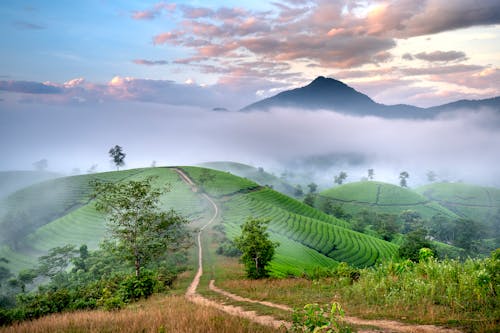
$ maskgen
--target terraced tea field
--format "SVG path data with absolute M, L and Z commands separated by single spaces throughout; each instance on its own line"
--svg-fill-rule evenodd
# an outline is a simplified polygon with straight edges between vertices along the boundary
M 364 181 L 351 183 L 335 187 L 320 193 L 320 197 L 317 204 L 321 206 L 325 199 L 330 199 L 335 204 L 342 204 L 344 209 L 350 213 L 355 214 L 365 209 L 373 210 L 382 213 L 399 214 L 405 210 L 412 210 L 418 212 L 424 218 L 428 219 L 437 214 L 441 214 L 455 219 L 457 215 L 448 209 L 424 196 L 409 189 L 385 183 L 373 181 Z
M 430 200 L 434 201 L 454 212 L 459 216 L 483 222 L 490 223 L 493 216 L 497 214 L 500 209 L 500 189 L 459 183 L 433 183 L 417 188 L 416 191 Z
M 13 194 L 6 199 L 5 206 L 7 212 L 0 225 L 4 231 L 0 243 L 0 257 L 11 259 L 8 268 L 15 272 L 29 267 L 36 262 L 36 257 L 46 253 L 51 248 L 68 244 L 78 245 L 87 244 L 90 249 L 96 248 L 98 244 L 104 237 L 106 232 L 105 221 L 102 215 L 96 212 L 90 200 L 90 190 L 89 181 L 95 179 L 110 181 L 118 181 L 136 179 L 142 179 L 149 176 L 157 177 L 155 181 L 158 186 L 164 186 L 170 184 L 171 191 L 164 195 L 161 200 L 166 209 L 174 208 L 186 216 L 194 220 L 200 217 L 205 211 L 206 203 L 193 193 L 190 188 L 181 181 L 173 170 L 166 168 L 154 168 L 150 169 L 139 169 L 63 178 L 50 181 L 26 188 Z M 18 219 L 8 219 L 9 216 L 15 217 L 20 215 L 24 217 L 20 223 Z
M 227 234 L 231 239 L 240 233 L 240 226 L 249 216 L 267 218 L 271 220 L 269 228 L 271 238 L 280 242 L 272 268 L 274 274 L 280 276 L 300 273 L 318 266 L 328 267 L 338 262 L 344 261 L 354 266 L 363 267 L 373 265 L 379 259 L 389 259 L 397 252 L 397 246 L 379 239 L 351 230 L 348 223 L 323 213 L 300 202 L 266 187 L 260 187 L 250 184 L 238 177 L 223 172 L 211 171 L 214 179 L 205 184 L 205 190 L 212 195 L 218 195 L 221 200 L 223 213 L 222 218 Z M 190 168 L 182 168 L 197 182 L 202 171 Z M 220 187 L 219 178 L 225 183 L 239 184 L 240 190 L 236 192 L 234 187 L 226 187 L 225 191 Z

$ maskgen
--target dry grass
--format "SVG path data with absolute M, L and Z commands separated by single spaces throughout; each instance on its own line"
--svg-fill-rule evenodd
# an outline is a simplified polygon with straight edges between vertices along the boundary
M 190 303 L 182 296 L 156 296 L 148 300 L 137 303 L 125 309 L 113 312 L 101 311 L 83 311 L 58 314 L 47 316 L 34 321 L 28 321 L 0 329 L 0 333 L 9 332 L 101 332 L 174 332 L 178 333 L 191 332 L 221 333 L 254 332 L 275 332 L 272 328 L 262 326 L 252 323 L 245 319 L 230 316 L 215 309 Z

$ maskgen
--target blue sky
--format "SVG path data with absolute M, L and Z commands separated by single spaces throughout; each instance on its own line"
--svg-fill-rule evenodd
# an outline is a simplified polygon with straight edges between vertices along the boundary
M 15 91 L 7 81 L 17 81 L 56 85 L 67 91 L 63 83 L 80 78 L 79 88 L 95 95 L 94 86 L 110 85 L 114 78 L 128 78 L 120 81 L 131 85 L 132 80 L 156 80 L 162 90 L 167 82 L 185 86 L 189 95 L 193 85 L 207 88 L 215 101 L 218 95 L 232 96 L 234 101 L 230 106 L 236 108 L 283 90 L 304 85 L 320 74 L 339 79 L 385 104 L 405 103 L 423 106 L 436 105 L 464 98 L 475 99 L 499 96 L 500 64 L 500 6 L 498 1 L 452 1 L 436 0 L 416 1 L 281 0 L 273 2 L 255 1 L 109 1 L 101 0 L 73 1 L 7 0 L 0 3 L 0 34 L 3 43 L 0 57 L 0 91 L 30 94 L 28 90 Z M 133 81 L 137 99 L 155 101 L 152 84 L 141 96 L 141 81 Z M 89 99 L 82 95 L 80 101 Z

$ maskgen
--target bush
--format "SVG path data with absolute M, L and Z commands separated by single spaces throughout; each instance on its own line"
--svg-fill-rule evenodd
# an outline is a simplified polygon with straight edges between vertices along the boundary
M 321 306 L 317 303 L 305 305 L 303 309 L 296 309 L 293 314 L 293 323 L 291 328 L 291 332 L 310 332 L 347 333 L 352 332 L 350 326 L 345 323 L 343 319 L 344 315 L 344 312 L 339 303 L 334 302 L 334 303 Z
M 139 300 L 141 298 L 146 298 L 150 296 L 154 292 L 157 282 L 153 273 L 153 272 L 147 270 L 143 270 L 140 276 L 131 275 L 127 276 L 121 284 L 118 293 L 122 296 L 122 300 L 126 302 Z

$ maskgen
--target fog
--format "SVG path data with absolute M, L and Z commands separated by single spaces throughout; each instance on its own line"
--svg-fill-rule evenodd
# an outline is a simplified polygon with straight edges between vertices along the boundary
M 332 185 L 333 175 L 343 170 L 349 174 L 347 181 L 355 181 L 366 175 L 367 168 L 375 169 L 375 179 L 397 184 L 399 172 L 404 170 L 410 173 L 409 186 L 416 186 L 425 182 L 425 174 L 432 169 L 440 180 L 467 182 L 500 187 L 500 113 L 485 109 L 478 111 L 462 110 L 446 113 L 433 120 L 403 120 L 372 117 L 356 117 L 328 111 L 310 111 L 290 109 L 275 109 L 268 112 L 214 112 L 207 109 L 135 102 L 98 104 L 93 106 L 68 106 L 21 104 L 10 104 L 3 102 L 0 111 L 0 170 L 34 169 L 32 163 L 46 157 L 49 163 L 48 170 L 70 174 L 77 167 L 83 174 L 94 164 L 98 164 L 97 171 L 113 170 L 107 152 L 114 144 L 122 146 L 126 154 L 126 168 L 149 166 L 155 160 L 157 165 L 185 165 L 211 161 L 228 160 L 260 166 L 279 175 L 283 170 L 307 176 L 324 186 Z

